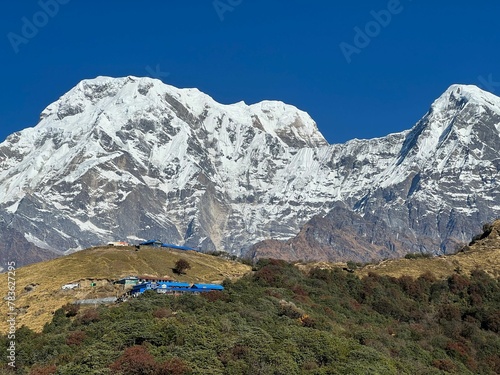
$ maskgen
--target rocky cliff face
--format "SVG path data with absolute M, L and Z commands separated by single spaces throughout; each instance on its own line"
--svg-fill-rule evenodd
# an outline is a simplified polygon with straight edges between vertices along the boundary
M 117 239 L 132 240 L 158 238 L 207 250 L 223 250 L 239 255 L 248 253 L 252 244 L 265 239 L 286 240 L 294 236 L 306 222 L 317 215 L 322 216 L 309 223 L 307 242 L 321 244 L 321 253 L 346 255 L 363 250 L 368 253 L 353 258 L 398 254 L 417 249 L 423 251 L 449 251 L 455 243 L 469 238 L 483 222 L 499 215 L 500 125 L 500 99 L 472 86 L 452 86 L 412 130 L 372 140 L 355 140 L 339 145 L 328 145 L 309 116 L 296 108 L 280 102 L 264 102 L 248 106 L 244 103 L 222 105 L 195 89 L 178 89 L 153 79 L 130 77 L 116 79 L 102 77 L 82 82 L 43 111 L 37 126 L 12 135 L 0 145 L 0 222 L 7 230 L 15 229 L 30 245 L 52 254 L 79 249 Z M 5 244 L 8 231 L 1 231 L 0 253 L 4 261 L 11 255 Z M 348 229 L 355 239 L 340 240 L 337 234 Z M 290 247 L 280 249 L 286 259 Z M 363 245 L 351 247 L 350 240 Z
M 453 85 L 434 103 L 430 110 L 410 131 L 388 136 L 384 139 L 364 141 L 354 141 L 363 148 L 346 153 L 352 155 L 347 170 L 359 177 L 355 179 L 362 189 L 350 188 L 354 193 L 343 194 L 341 206 L 323 217 L 315 218 L 307 223 L 296 238 L 283 242 L 261 242 L 252 248 L 252 257 L 287 255 L 287 259 L 354 260 L 367 260 L 402 255 L 408 252 L 425 252 L 446 253 L 453 252 L 457 246 L 466 242 L 481 228 L 481 224 L 498 217 L 500 197 L 499 183 L 500 157 L 500 103 L 498 98 L 473 86 Z M 335 169 L 345 167 L 346 163 L 342 158 L 340 164 L 335 165 Z M 388 150 L 381 159 L 381 150 Z M 368 179 L 370 184 L 363 183 Z M 346 204 L 348 209 L 341 208 Z M 350 143 L 339 147 L 347 147 Z

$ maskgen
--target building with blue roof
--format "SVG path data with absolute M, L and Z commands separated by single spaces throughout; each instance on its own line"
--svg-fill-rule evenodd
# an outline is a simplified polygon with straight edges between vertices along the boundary
M 193 284 L 192 288 L 194 289 L 203 290 L 210 290 L 214 291 L 216 290 L 220 291 L 224 290 L 224 287 L 222 285 L 214 284 Z
M 149 240 L 144 242 L 143 242 L 138 245 L 141 246 L 147 246 L 160 247 L 162 246 L 162 242 L 158 240 Z
M 153 289 L 153 287 L 152 283 L 141 283 L 143 284 L 138 284 L 133 286 L 130 292 L 130 294 L 134 295 L 143 293 L 147 290 L 149 290 Z
M 152 290 L 162 294 L 178 295 L 185 294 L 198 294 L 213 291 L 220 291 L 225 290 L 223 286 L 216 284 L 201 284 L 203 283 L 192 284 L 184 282 L 168 281 L 163 282 L 148 282 L 139 284 L 133 286 L 129 293 L 129 294 L 133 296 L 137 296 L 143 293 L 148 290 Z
M 186 246 L 182 246 L 171 244 L 164 243 L 160 246 L 170 248 L 178 250 L 182 250 L 186 251 L 195 250 L 195 249 Z
M 187 288 L 191 287 L 191 284 L 185 282 L 167 281 L 166 282 L 162 282 L 158 283 L 157 284 L 159 288 Z
M 149 240 L 139 244 L 139 246 L 143 246 L 162 247 L 169 248 L 178 250 L 182 250 L 187 251 L 192 250 L 196 251 L 195 249 L 187 246 L 183 246 L 167 243 L 163 243 L 159 240 Z

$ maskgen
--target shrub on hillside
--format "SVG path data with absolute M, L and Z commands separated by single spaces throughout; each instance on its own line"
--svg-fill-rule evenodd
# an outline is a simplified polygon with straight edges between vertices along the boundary
M 430 258 L 433 256 L 429 253 L 409 253 L 405 255 L 405 259 L 425 259 Z
M 180 358 L 173 358 L 162 363 L 158 363 L 155 359 L 144 346 L 136 345 L 125 349 L 124 353 L 109 367 L 113 374 L 134 375 L 182 375 L 189 372 L 189 367 Z
M 75 331 L 70 333 L 66 340 L 66 344 L 69 346 L 78 346 L 82 344 L 86 337 L 86 333 L 83 331 Z
M 188 269 L 191 269 L 191 267 L 190 263 L 186 260 L 182 258 L 175 263 L 175 266 L 173 270 L 176 273 L 180 275 L 183 274 L 185 274 Z
M 49 365 L 45 366 L 37 366 L 31 369 L 31 370 L 29 373 L 29 375 L 51 375 L 56 373 L 57 369 L 55 365 Z
M 146 374 L 151 375 L 156 374 L 157 368 L 157 364 L 154 358 L 147 350 L 144 346 L 133 346 L 126 349 L 122 355 L 112 364 L 110 366 L 111 371 L 116 374 L 137 375 L 142 375 Z
M 84 310 L 78 318 L 79 323 L 84 324 L 82 325 L 87 325 L 91 323 L 96 322 L 100 320 L 100 315 L 98 310 L 94 308 Z

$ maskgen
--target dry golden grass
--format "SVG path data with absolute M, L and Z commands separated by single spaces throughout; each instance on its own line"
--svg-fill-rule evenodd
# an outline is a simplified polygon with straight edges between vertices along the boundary
M 394 277 L 409 276 L 416 278 L 427 272 L 431 272 L 436 278 L 445 278 L 457 272 L 468 276 L 473 269 L 481 269 L 496 278 L 500 277 L 500 247 L 494 248 L 478 249 L 447 256 L 413 259 L 393 259 L 382 261 L 376 264 L 370 264 L 356 270 L 354 273 L 360 277 L 366 277 L 370 272 L 381 275 L 385 275 Z M 339 262 L 335 263 L 323 262 L 312 262 L 310 263 L 297 263 L 295 264 L 302 272 L 307 273 L 314 268 L 326 269 L 341 268 L 347 268 L 347 264 Z
M 23 267 L 16 270 L 16 308 L 18 309 L 17 326 L 25 325 L 39 332 L 45 324 L 50 321 L 55 310 L 70 302 L 80 299 L 84 299 L 119 295 L 123 293 L 122 286 L 106 285 L 95 287 L 84 287 L 73 290 L 61 290 L 61 286 L 68 283 L 92 280 L 112 281 L 128 275 L 146 275 L 164 277 L 169 277 L 176 280 L 191 282 L 220 282 L 227 278 L 234 279 L 242 276 L 252 270 L 249 266 L 192 251 L 181 251 L 169 249 L 143 247 L 138 251 L 133 247 L 99 247 L 85 250 L 63 257 L 52 260 Z M 180 276 L 173 273 L 173 269 L 176 261 L 181 258 L 187 259 L 192 268 L 184 275 Z M 3 274 L 2 295 L 7 295 L 7 274 Z M 7 311 L 7 305 L 5 301 L 0 307 L 0 312 L 5 318 Z M 0 332 L 6 332 L 6 319 L 0 322 Z
M 419 276 L 426 272 L 431 272 L 435 277 L 442 278 L 447 277 L 456 272 L 467 275 L 475 269 L 481 269 L 495 278 L 500 277 L 500 219 L 491 224 L 490 232 L 485 232 L 482 239 L 476 241 L 473 245 L 465 247 L 465 251 L 452 255 L 432 258 L 414 259 L 401 259 L 384 261 L 376 265 L 369 265 L 365 267 L 357 272 L 360 276 L 366 276 L 369 272 L 396 277 L 405 275 L 415 277 Z
M 500 277 L 500 249 L 490 249 L 482 251 L 471 251 L 454 255 L 420 259 L 403 259 L 387 260 L 375 265 L 368 265 L 357 271 L 358 276 L 366 276 L 370 272 L 382 275 L 386 275 L 396 277 L 405 276 L 418 277 L 427 272 L 431 272 L 436 278 L 445 278 L 457 272 L 467 275 L 474 269 L 479 269 L 483 270 L 495 278 Z

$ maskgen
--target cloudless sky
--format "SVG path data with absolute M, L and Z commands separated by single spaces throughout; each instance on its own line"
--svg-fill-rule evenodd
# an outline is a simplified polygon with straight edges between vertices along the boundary
M 494 1 L 371 0 L 354 1 L 260 0 L 158 0 L 141 1 L 51 0 L 32 1 L 7 0 L 2 2 L 0 16 L 0 142 L 13 132 L 36 125 L 41 111 L 83 79 L 99 76 L 153 76 L 177 87 L 196 87 L 223 103 L 245 102 L 250 104 L 263 100 L 281 100 L 308 112 L 330 143 L 344 142 L 353 138 L 370 138 L 409 129 L 425 114 L 431 103 L 453 83 L 474 84 L 500 95 L 500 35 L 499 28 L 500 2 Z M 341 43 L 357 48 L 347 59 L 340 47 Z M 371 34 L 366 38 L 356 37 L 360 30 Z

